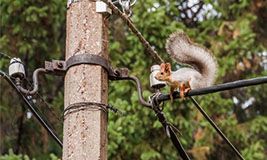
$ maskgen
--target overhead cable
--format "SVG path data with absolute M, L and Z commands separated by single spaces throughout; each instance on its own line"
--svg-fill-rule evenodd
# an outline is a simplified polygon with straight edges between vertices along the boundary
M 150 44 L 144 37 L 141 33 L 132 22 L 128 16 L 124 13 L 119 10 L 110 0 L 101 0 L 104 2 L 110 7 L 112 11 L 120 17 L 126 24 L 134 34 L 138 37 L 140 41 L 148 52 L 150 56 L 152 56 L 157 63 L 163 63 L 164 61 L 158 54 L 155 50 Z
M 4 72 L 0 70 L 0 76 L 2 76 L 16 91 L 21 97 L 25 103 L 27 107 L 33 114 L 40 123 L 47 131 L 54 140 L 58 143 L 61 148 L 62 148 L 63 145 L 61 141 L 54 131 L 49 126 L 38 113 L 32 105 L 31 103 L 24 95 L 20 90 L 13 82 L 9 76 Z

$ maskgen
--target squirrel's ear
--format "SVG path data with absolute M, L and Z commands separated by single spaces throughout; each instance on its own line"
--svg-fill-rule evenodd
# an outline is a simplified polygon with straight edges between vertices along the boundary
M 165 63 L 161 63 L 160 68 L 161 71 L 165 71 L 165 67 L 166 67 Z
M 171 72 L 171 64 L 170 63 L 166 63 L 165 66 L 165 71 L 167 72 Z

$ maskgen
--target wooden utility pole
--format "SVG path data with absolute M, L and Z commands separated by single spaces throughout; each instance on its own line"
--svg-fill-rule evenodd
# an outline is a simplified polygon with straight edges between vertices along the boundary
M 103 160 L 107 159 L 107 113 L 100 110 L 89 109 L 97 106 L 88 106 L 88 109 L 72 112 L 66 115 L 64 119 L 63 148 L 63 160 Z M 67 12 L 66 57 L 66 61 L 72 56 L 80 54 L 95 54 L 108 59 L 107 49 L 108 41 L 107 23 L 102 14 L 96 12 L 96 2 L 92 0 L 71 0 L 72 2 L 69 6 Z M 65 108 L 72 104 L 84 102 L 90 102 L 103 103 L 107 104 L 108 90 L 108 76 L 106 71 L 102 67 L 98 65 L 81 64 L 71 67 L 67 72 L 65 78 L 65 91 L 64 104 Z

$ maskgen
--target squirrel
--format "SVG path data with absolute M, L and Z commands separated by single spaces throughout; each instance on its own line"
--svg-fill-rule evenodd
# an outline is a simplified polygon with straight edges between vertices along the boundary
M 170 86 L 170 98 L 173 102 L 173 97 L 172 95 L 175 90 L 179 89 L 181 99 L 184 98 L 187 93 L 192 89 L 203 88 L 212 85 L 214 81 L 217 68 L 217 62 L 211 54 L 206 48 L 202 47 L 197 44 L 193 43 L 185 33 L 179 31 L 170 35 L 170 36 L 167 40 L 166 45 L 166 49 L 167 53 L 179 63 L 190 65 L 193 68 L 187 67 L 180 68 L 176 71 L 171 71 L 171 67 L 170 63 L 162 63 L 160 66 L 160 70 L 155 77 L 157 80 L 164 81 Z

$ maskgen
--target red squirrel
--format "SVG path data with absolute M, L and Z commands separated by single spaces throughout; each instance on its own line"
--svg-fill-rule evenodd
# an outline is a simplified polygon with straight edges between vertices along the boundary
M 179 31 L 171 34 L 166 43 L 166 47 L 167 53 L 179 63 L 186 64 L 192 66 L 192 68 L 188 67 L 181 68 L 176 71 L 171 71 L 171 67 L 170 63 L 162 63 L 160 66 L 160 70 L 155 77 L 157 80 L 164 81 L 170 86 L 170 97 L 172 102 L 174 100 L 172 95 L 175 90 L 179 89 L 181 98 L 184 98 L 186 93 L 192 89 L 203 88 L 212 85 L 214 81 L 217 68 L 217 64 L 214 58 L 208 50 L 192 42 L 189 38 L 185 33 Z

